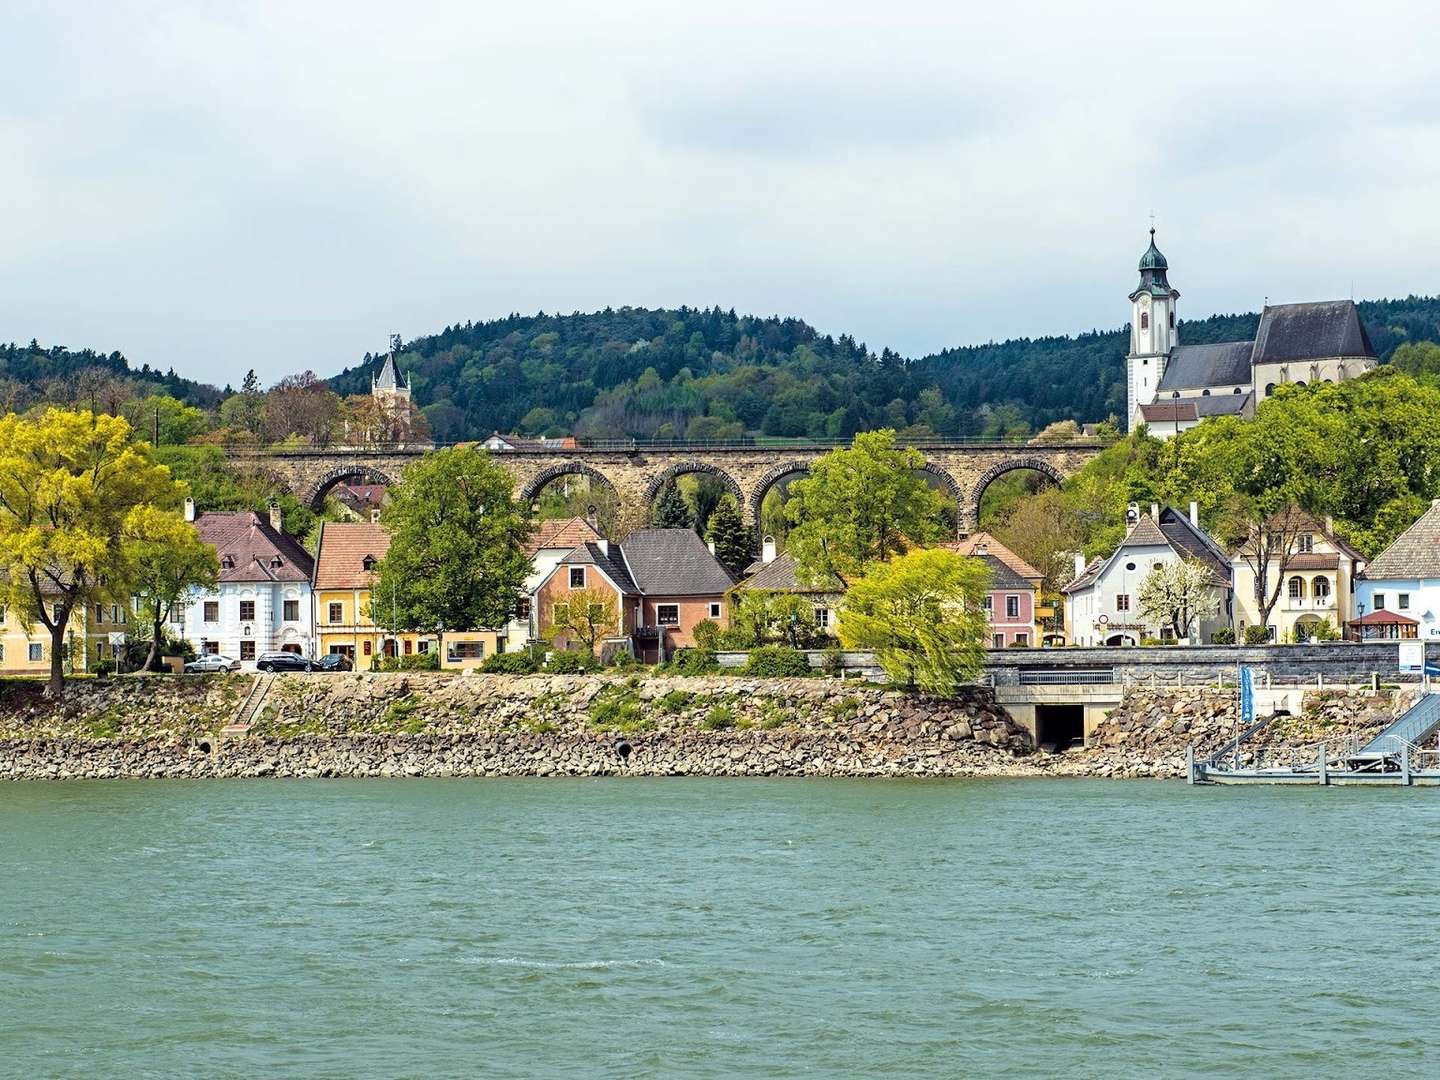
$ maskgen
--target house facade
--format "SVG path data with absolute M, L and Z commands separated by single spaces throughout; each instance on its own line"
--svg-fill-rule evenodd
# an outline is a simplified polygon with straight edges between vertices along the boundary
M 1268 575 L 1282 574 L 1279 596 L 1265 621 L 1270 642 L 1298 643 L 1315 639 L 1318 628 L 1327 623 L 1338 635 L 1353 617 L 1357 578 L 1365 563 L 1363 556 L 1334 532 L 1332 521 L 1318 521 L 1296 508 L 1290 509 L 1296 519 L 1283 530 L 1290 549 L 1282 559 L 1272 555 L 1269 567 L 1260 567 L 1253 543 L 1244 545 L 1231 556 L 1236 638 L 1243 641 L 1246 628 L 1260 624 L 1263 602 L 1275 589 L 1275 581 L 1260 581 L 1257 569 L 1264 569 Z
M 1132 305 L 1129 354 L 1127 358 L 1127 422 L 1129 431 L 1144 422 L 1151 434 L 1164 439 L 1194 426 L 1210 415 L 1254 416 L 1255 407 L 1282 385 L 1344 381 L 1374 369 L 1379 362 L 1354 303 L 1346 300 L 1264 306 L 1254 341 L 1181 345 L 1176 306 L 1181 294 L 1168 283 L 1168 262 L 1155 245 L 1152 227 L 1149 247 L 1139 262 L 1140 284 L 1129 296 Z
M 767 535 L 763 540 L 761 557 L 746 567 L 746 575 L 731 591 L 732 602 L 739 602 L 746 592 L 778 592 L 802 596 L 812 607 L 817 631 L 830 636 L 835 636 L 840 604 L 845 590 L 844 583 L 833 573 L 818 583 L 800 583 L 796 561 L 787 553 L 779 552 L 774 538 Z
M 1189 559 L 1197 561 L 1209 571 L 1209 586 L 1219 607 L 1216 615 L 1196 620 L 1184 642 L 1207 643 L 1215 631 L 1232 626 L 1231 574 L 1229 557 L 1198 524 L 1198 508 L 1192 503 L 1189 517 L 1171 507 L 1152 506 L 1150 515 L 1137 514 L 1122 542 L 1111 555 L 1095 559 L 1083 567 L 1077 566 L 1077 577 L 1062 589 L 1066 599 L 1066 614 L 1074 645 L 1138 645 L 1144 639 L 1175 640 L 1170 627 L 1144 619 L 1139 610 L 1139 596 L 1147 577 L 1156 567 Z
M 282 531 L 278 507 L 272 505 L 267 516 L 251 511 L 195 513 L 194 503 L 186 501 L 186 517 L 193 522 L 201 540 L 216 550 L 220 565 L 217 588 L 210 591 L 196 590 L 173 614 L 175 627 L 200 653 L 219 653 L 240 660 L 242 667 L 253 670 L 255 658 L 268 651 L 285 651 L 307 656 L 316 655 L 310 584 L 315 563 L 298 539 Z
M 1347 636 L 1357 640 L 1440 639 L 1440 500 L 1434 500 L 1423 515 L 1361 571 L 1356 586 L 1353 618 L 1348 623 Z
M 949 543 L 944 547 L 983 562 L 990 574 L 990 587 L 984 602 L 989 629 L 988 645 L 992 648 L 1026 647 L 1042 643 L 1036 617 L 1037 600 L 1043 574 L 989 534 L 983 531 L 971 534 L 958 541 Z
M 124 604 L 106 603 L 72 609 L 65 633 L 66 670 L 80 672 L 93 671 L 97 663 L 115 658 L 118 648 L 110 643 L 110 633 L 124 633 L 128 626 L 128 613 Z M 49 674 L 52 644 L 49 630 L 38 621 L 27 627 L 17 611 L 0 602 L 0 674 L 45 676 Z
M 646 663 L 668 660 L 677 648 L 694 646 L 694 627 L 707 618 L 722 627 L 730 625 L 725 596 L 735 582 L 692 529 L 640 529 L 618 544 L 603 539 L 582 544 L 561 559 L 537 588 L 535 606 L 538 627 L 548 636 L 576 602 L 603 603 L 606 616 L 602 640 L 610 650 L 621 644 Z M 559 649 L 578 645 L 575 635 L 560 632 L 552 639 Z
M 535 595 L 542 582 L 548 577 L 560 560 L 580 546 L 603 539 L 593 522 L 579 516 L 538 521 L 526 550 L 531 562 L 531 571 L 526 579 L 524 589 L 525 594 L 514 616 L 503 629 L 506 648 L 515 651 L 543 637 L 535 608 Z
M 360 522 L 326 522 L 322 524 L 312 579 L 312 596 L 318 655 L 339 654 L 349 658 L 357 670 L 368 670 L 382 657 L 400 657 L 438 652 L 442 668 L 460 669 L 477 666 L 490 656 L 504 650 L 504 633 L 490 630 L 429 632 L 407 631 L 394 632 L 385 628 L 384 597 L 371 601 L 376 566 L 390 549 L 389 532 L 378 522 Z

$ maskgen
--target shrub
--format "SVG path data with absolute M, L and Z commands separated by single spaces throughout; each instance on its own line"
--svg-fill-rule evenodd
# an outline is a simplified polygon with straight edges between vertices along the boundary
M 596 669 L 598 664 L 594 657 L 582 651 L 575 650 L 557 651 L 551 654 L 546 664 L 546 670 L 551 673 L 558 674 L 582 674 Z
M 736 727 L 736 717 L 733 708 L 725 704 L 716 704 L 707 713 L 701 725 L 707 730 L 718 730 Z
M 681 648 L 676 651 L 667 668 L 678 675 L 702 675 L 712 673 L 720 669 L 712 651 L 700 648 Z
M 643 666 L 640 661 L 625 649 L 617 649 L 609 659 L 609 667 L 618 670 L 625 670 Z
M 862 703 L 859 699 L 853 696 L 849 696 L 830 704 L 828 710 L 834 722 L 843 723 L 853 720 L 859 716 Z
M 593 700 L 590 711 L 590 721 L 595 727 L 625 731 L 637 731 L 653 726 L 653 721 L 647 716 L 641 703 L 634 691 L 624 686 L 611 685 L 603 688 Z
M 743 671 L 745 675 L 774 678 L 809 676 L 813 673 L 804 652 L 784 646 L 762 646 L 752 650 Z
M 1246 627 L 1244 631 L 1244 643 L 1247 645 L 1263 645 L 1268 643 L 1269 639 L 1268 631 L 1266 626 L 1252 625 Z
M 438 671 L 440 667 L 440 658 L 438 652 L 417 653 L 395 657 L 382 657 L 379 661 L 378 670 L 385 672 L 408 671 Z
M 759 727 L 765 730 L 771 730 L 783 726 L 787 721 L 787 717 L 783 709 L 773 702 L 768 702 L 763 706 L 760 720 Z
M 92 666 L 92 673 L 99 677 L 103 677 L 108 676 L 115 671 L 115 665 L 113 661 L 107 659 L 99 661 Z
M 822 669 L 827 677 L 844 678 L 844 663 L 843 652 L 838 642 L 833 639 L 824 648 Z
M 661 710 L 672 715 L 680 713 L 693 702 L 695 695 L 686 691 L 674 690 L 662 696 L 657 703 Z
M 1327 618 L 1314 625 L 1311 636 L 1312 640 L 1319 642 L 1327 642 L 1340 640 L 1342 635 L 1333 622 Z
M 1211 636 L 1211 644 L 1218 645 L 1234 645 L 1236 640 L 1234 629 L 1229 627 L 1223 627 L 1213 632 Z
M 721 633 L 719 625 L 714 621 L 707 618 L 696 624 L 692 632 L 696 646 L 701 649 L 712 652 L 717 648 Z
M 716 650 L 741 650 L 748 649 L 756 645 L 755 635 L 748 628 L 735 626 L 718 631 L 716 637 Z
M 496 653 L 485 659 L 478 669 L 482 672 L 517 675 L 535 673 L 538 669 L 538 664 L 532 655 L 527 652 Z

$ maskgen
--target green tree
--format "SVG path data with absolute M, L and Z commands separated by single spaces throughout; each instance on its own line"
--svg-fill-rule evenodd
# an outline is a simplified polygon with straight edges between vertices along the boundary
M 693 514 L 675 483 L 667 482 L 663 487 L 655 504 L 652 520 L 653 526 L 657 528 L 693 528 Z
M 194 527 L 176 513 L 146 507 L 143 521 L 137 521 L 137 532 L 145 538 L 131 541 L 132 591 L 137 603 L 137 612 L 144 615 L 150 624 L 150 648 L 143 664 L 143 670 L 153 670 L 164 635 L 164 621 L 171 606 L 180 603 L 194 590 L 212 590 L 216 585 L 219 567 L 215 549 L 201 541 Z
M 265 401 L 258 377 L 253 369 L 247 372 L 239 392 L 228 397 L 220 406 L 219 414 L 221 423 L 226 427 L 243 432 L 254 438 L 258 438 L 263 428 L 265 419 Z
M 153 395 L 128 403 L 124 409 L 124 416 L 141 437 L 155 441 L 158 423 L 158 445 L 170 445 L 183 444 L 206 431 L 208 424 L 205 412 L 167 395 Z
M 834 450 L 815 461 L 808 477 L 792 484 L 785 514 L 793 524 L 787 538 L 787 550 L 795 559 L 802 579 L 813 582 L 835 573 L 843 578 L 860 574 L 869 563 L 885 561 L 915 546 L 933 542 L 944 536 L 942 498 L 928 486 L 919 472 L 924 457 L 914 448 L 897 448 L 894 430 L 884 429 L 856 435 L 850 448 Z
M 707 538 L 712 545 L 717 559 L 734 577 L 739 578 L 754 558 L 754 531 L 744 525 L 738 505 L 733 497 L 728 495 L 721 499 L 709 518 Z
M 531 524 L 527 508 L 515 502 L 511 477 L 484 452 L 467 446 L 436 451 L 415 461 L 389 493 L 390 501 L 381 513 L 392 543 L 379 565 L 372 596 L 401 631 L 470 630 L 503 625 L 514 610 L 531 567 L 524 548 L 530 537 Z
M 1417 379 L 1434 379 L 1440 375 L 1440 346 L 1430 340 L 1417 342 L 1406 342 L 1397 347 L 1390 361 L 1395 368 Z
M 566 593 L 564 600 L 553 603 L 544 637 L 553 643 L 565 646 L 578 643 L 591 657 L 595 657 L 597 644 L 606 636 L 619 633 L 618 610 L 614 594 L 604 589 L 588 587 Z
M 64 643 L 72 613 L 97 602 L 125 602 L 132 573 L 131 542 L 149 539 L 148 531 L 156 524 L 155 507 L 174 509 L 184 492 L 154 460 L 148 443 L 136 440 L 124 418 L 51 408 L 38 417 L 26 419 L 12 413 L 0 419 L 0 569 L 4 570 L 7 602 L 27 624 L 40 623 L 49 631 L 51 668 L 46 695 L 62 696 Z
M 873 650 L 890 679 L 905 686 L 951 696 L 962 682 L 975 677 L 981 670 L 988 624 L 982 605 L 990 578 L 983 562 L 941 549 L 918 549 L 884 563 L 872 563 L 863 576 L 851 584 L 840 613 L 837 634 L 845 648 Z
M 1208 569 L 1197 560 L 1186 559 L 1156 565 L 1144 579 L 1138 597 L 1138 610 L 1147 622 L 1169 627 L 1177 639 L 1187 640 L 1196 622 L 1212 616 L 1219 610 L 1220 602 L 1219 594 Z

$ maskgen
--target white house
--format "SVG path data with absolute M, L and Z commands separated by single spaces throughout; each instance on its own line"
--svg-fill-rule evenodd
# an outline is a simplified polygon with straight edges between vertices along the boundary
M 1434 500 L 1426 512 L 1361 572 L 1356 583 L 1354 618 L 1348 622 L 1349 637 L 1362 640 L 1418 639 L 1433 640 L 1440 638 L 1440 500 Z
M 1155 245 L 1152 227 L 1150 244 L 1139 263 L 1140 283 L 1129 297 L 1132 305 L 1129 354 L 1127 358 L 1128 430 L 1144 422 L 1151 434 L 1164 439 L 1196 425 L 1206 417 L 1224 415 L 1253 416 L 1256 404 L 1273 394 L 1278 385 L 1344 381 L 1374 369 L 1378 361 L 1353 300 L 1264 305 L 1254 341 L 1181 345 L 1176 307 L 1180 294 L 1168 282 L 1168 262 Z
M 595 527 L 583 517 L 539 521 L 526 549 L 531 561 L 531 571 L 526 579 L 524 589 L 526 598 L 514 618 L 501 629 L 507 650 L 514 651 L 539 638 L 540 632 L 535 611 L 534 596 L 540 585 L 570 552 L 586 543 L 603 539 Z
M 1066 598 L 1067 620 L 1075 645 L 1137 645 L 1145 638 L 1175 640 L 1169 627 L 1147 622 L 1139 613 L 1139 593 L 1154 567 L 1187 559 L 1197 560 L 1211 571 L 1211 587 L 1218 593 L 1219 607 L 1217 615 L 1195 622 L 1188 643 L 1206 643 L 1215 630 L 1231 625 L 1230 562 L 1221 548 L 1198 524 L 1197 506 L 1192 503 L 1189 517 L 1172 508 L 1152 506 L 1150 516 L 1137 515 L 1124 540 L 1111 555 L 1077 567 L 1077 578 L 1061 589 Z
M 193 521 L 201 540 L 216 549 L 220 564 L 218 588 L 211 592 L 196 591 L 178 612 L 184 636 L 200 652 L 214 652 L 240 659 L 243 667 L 252 668 L 256 657 L 266 651 L 288 651 L 307 656 L 315 655 L 311 594 L 312 558 L 297 539 L 281 531 L 279 510 L 273 503 L 267 516 L 251 511 L 195 513 L 194 503 L 186 500 L 186 519 Z

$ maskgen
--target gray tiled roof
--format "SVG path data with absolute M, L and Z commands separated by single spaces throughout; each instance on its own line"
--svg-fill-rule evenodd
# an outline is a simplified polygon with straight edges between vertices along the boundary
M 1176 346 L 1171 353 L 1158 389 L 1162 393 L 1178 390 L 1193 389 L 1225 385 L 1249 385 L 1252 380 L 1251 358 L 1254 342 L 1247 341 L 1226 343 Z
M 989 554 L 972 556 L 984 562 L 990 574 L 989 589 L 994 590 L 1027 591 L 1035 591 L 1035 585 L 1018 574 L 999 557 Z
M 1255 364 L 1342 357 L 1375 357 L 1375 352 L 1352 300 L 1265 306 L 1256 338 L 1253 360 Z
M 1204 417 L 1220 415 L 1249 415 L 1253 410 L 1252 406 L 1254 395 L 1253 390 L 1238 394 L 1230 393 L 1205 396 L 1193 399 L 1196 403 L 1199 416 Z
M 795 560 L 787 553 L 781 553 L 767 563 L 752 564 L 750 575 L 740 585 L 740 589 L 749 590 L 806 593 L 840 593 L 845 591 L 844 584 L 832 574 L 826 576 L 824 580 L 813 585 L 800 585 Z
M 610 554 L 606 553 L 598 542 L 591 541 L 581 545 L 570 552 L 559 562 L 558 566 L 589 565 L 596 566 L 617 585 L 623 593 L 630 594 L 640 591 L 632 579 L 619 555 L 615 545 L 610 545 Z
M 1071 593 L 1088 587 L 1099 577 L 1104 568 L 1117 558 L 1128 547 L 1151 546 L 1166 546 L 1183 558 L 1196 559 L 1210 570 L 1212 580 L 1216 585 L 1229 586 L 1231 579 L 1230 563 L 1217 544 L 1202 530 L 1191 524 L 1187 516 L 1169 506 L 1161 510 L 1158 522 L 1147 515 L 1142 515 L 1131 528 L 1122 542 L 1110 556 L 1093 560 L 1077 578 L 1062 588 L 1062 592 Z
M 374 385 L 378 388 L 391 390 L 404 388 L 405 382 L 397 367 L 393 354 L 387 354 L 378 373 L 375 378 Z
M 1440 579 L 1440 500 L 1435 500 L 1424 514 L 1368 565 L 1360 576 L 1368 580 L 1399 579 Z
M 623 560 L 640 591 L 650 596 L 705 596 L 725 593 L 733 586 L 734 580 L 693 529 L 642 529 L 630 534 L 619 546 Z

